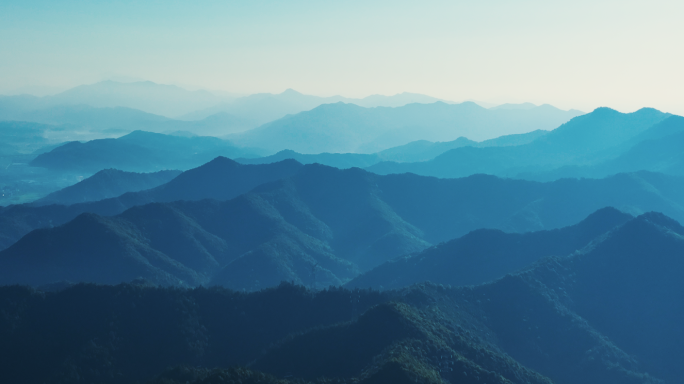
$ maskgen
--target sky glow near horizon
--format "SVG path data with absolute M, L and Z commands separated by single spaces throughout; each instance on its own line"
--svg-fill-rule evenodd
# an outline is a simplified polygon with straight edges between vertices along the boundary
M 141 1 L 3 1 L 0 5 L 0 94 L 41 87 L 57 90 L 113 78 L 132 78 L 182 86 L 247 94 L 262 92 L 278 93 L 288 88 L 320 96 L 342 95 L 348 97 L 415 92 L 455 101 L 475 100 L 493 103 L 531 102 L 587 111 L 603 105 L 626 112 L 649 106 L 671 113 L 684 114 L 684 50 L 681 46 L 684 35 L 684 1 L 579 0 L 575 1 L 354 1 L 337 2 L 317 1 Z

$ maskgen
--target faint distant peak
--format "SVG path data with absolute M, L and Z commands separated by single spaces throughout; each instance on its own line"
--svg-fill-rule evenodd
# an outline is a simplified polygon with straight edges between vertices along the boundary
M 290 96 L 299 96 L 303 95 L 303 94 L 291 88 L 288 88 L 279 95 Z
M 657 109 L 649 107 L 645 107 L 633 112 L 636 114 L 646 114 L 650 115 L 659 114 L 663 114 L 663 112 Z M 666 115 L 670 115 L 669 113 L 665 113 Z
M 487 109 L 476 102 L 472 101 L 465 101 L 464 102 L 455 105 L 459 105 L 463 107 L 467 107 L 475 109 Z M 434 104 L 440 104 L 447 105 L 446 103 L 442 102 L 437 102 Z

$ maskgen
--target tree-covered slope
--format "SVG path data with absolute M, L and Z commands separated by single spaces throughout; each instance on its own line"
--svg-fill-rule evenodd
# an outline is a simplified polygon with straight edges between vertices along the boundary
M 225 200 L 233 198 L 261 184 L 293 175 L 302 165 L 293 161 L 284 161 L 276 164 L 256 165 L 241 165 L 226 158 L 219 157 L 199 167 L 189 170 L 178 176 L 180 179 L 149 190 L 126 193 L 120 196 L 99 201 L 74 204 L 69 206 L 59 205 L 52 205 L 35 207 L 31 204 L 17 205 L 0 208 L 0 248 L 6 248 L 33 229 L 56 226 L 65 223 L 82 213 L 87 212 L 108 216 L 119 214 L 129 208 L 153 202 L 168 202 L 176 200 L 196 200 L 210 198 Z
M 178 289 L 153 287 L 145 284 L 112 286 L 78 285 L 46 293 L 23 287 L 0 287 L 0 366 L 6 380 L 33 383 L 76 381 L 115 383 L 148 380 L 152 383 L 221 383 L 256 380 L 285 383 L 300 380 L 319 383 L 443 382 L 476 383 L 622 383 L 635 384 L 678 383 L 682 373 L 682 302 L 684 263 L 684 228 L 662 214 L 648 213 L 623 223 L 570 256 L 544 258 L 523 271 L 477 287 L 450 287 L 425 283 L 387 292 L 334 289 L 313 292 L 287 284 L 275 288 L 247 294 L 215 288 Z M 168 366 L 186 366 L 168 370 Z
M 522 233 L 506 233 L 499 230 L 483 229 L 473 231 L 462 237 L 429 248 L 419 253 L 389 261 L 361 275 L 350 282 L 345 286 L 381 289 L 396 289 L 420 282 L 429 281 L 434 283 L 457 286 L 482 284 L 497 279 L 526 267 L 544 257 L 555 256 L 566 256 L 584 247 L 601 235 L 626 222 L 633 217 L 612 208 L 605 208 L 595 212 L 578 224 L 560 229 Z

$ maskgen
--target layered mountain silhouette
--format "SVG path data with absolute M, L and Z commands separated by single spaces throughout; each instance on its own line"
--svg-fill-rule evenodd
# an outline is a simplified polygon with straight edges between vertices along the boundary
M 389 261 L 358 277 L 346 285 L 350 287 L 385 289 L 397 289 L 417 283 L 428 281 L 438 284 L 446 284 L 455 286 L 476 285 L 495 280 L 526 267 L 544 257 L 555 256 L 565 256 L 583 248 L 603 234 L 630 220 L 632 216 L 609 207 L 597 211 L 576 225 L 553 230 L 522 233 L 506 233 L 499 230 L 481 229 L 473 231 L 462 237 L 429 248 L 417 254 Z
M 633 113 L 625 114 L 606 108 L 599 108 L 591 113 L 577 117 L 528 144 L 515 146 L 482 148 L 464 147 L 450 150 L 429 161 L 413 163 L 382 162 L 366 169 L 375 173 L 384 174 L 409 172 L 424 175 L 440 177 L 461 177 L 477 173 L 484 173 L 510 177 L 521 176 L 529 178 L 531 174 L 549 171 L 564 166 L 581 166 L 597 164 L 616 157 L 629 148 L 630 143 L 656 124 L 662 122 L 671 115 L 652 109 L 642 109 Z
M 351 104 L 339 103 L 322 105 L 311 110 L 277 120 L 241 134 L 229 137 L 242 145 L 263 148 L 273 151 L 288 149 L 301 153 L 312 154 L 324 152 L 343 153 L 349 152 L 372 153 L 418 140 L 441 141 L 451 141 L 463 136 L 476 141 L 490 139 L 503 135 L 553 129 L 575 117 L 577 113 L 539 107 L 531 110 L 489 110 L 470 102 L 459 104 L 449 104 L 439 102 L 431 104 L 411 104 L 395 108 L 380 107 L 366 108 Z
M 561 167 L 535 176 L 536 179 L 545 180 L 563 177 L 604 177 L 615 173 L 645 170 L 677 175 L 683 175 L 684 158 L 680 149 L 684 142 L 684 117 L 678 116 L 671 116 L 648 129 L 622 145 L 623 149 L 617 157 L 593 165 Z
M 525 144 L 531 142 L 547 133 L 547 131 L 538 130 L 524 134 L 507 135 L 481 142 L 475 142 L 464 137 L 448 142 L 432 142 L 424 140 L 416 141 L 401 146 L 390 148 L 380 152 L 372 154 L 342 153 L 303 154 L 290 150 L 284 150 L 270 156 L 247 159 L 235 159 L 243 164 L 265 164 L 292 158 L 303 164 L 310 164 L 317 163 L 343 169 L 353 167 L 366 168 L 383 161 L 412 162 L 429 160 L 451 149 L 468 146 L 475 147 L 508 146 Z
M 222 103 L 206 109 L 200 110 L 184 115 L 180 119 L 189 120 L 195 120 L 204 119 L 218 113 L 226 113 L 250 121 L 254 121 L 256 125 L 264 124 L 284 117 L 313 109 L 321 105 L 341 102 L 353 104 L 367 108 L 382 106 L 387 107 L 398 107 L 413 103 L 427 104 L 442 101 L 439 99 L 419 94 L 403 93 L 391 96 L 374 95 L 361 99 L 346 98 L 341 96 L 323 97 L 302 94 L 292 89 L 288 89 L 279 94 L 261 93 L 238 98 L 229 102 Z
M 102 169 L 113 168 L 126 171 L 141 172 L 146 172 L 169 169 L 179 169 L 184 170 L 196 167 L 209 161 L 217 156 L 239 157 L 246 156 L 254 156 L 249 149 L 238 148 L 223 140 L 213 137 L 186 137 L 166 135 L 142 131 L 136 131 L 116 139 L 101 139 L 89 141 L 85 143 L 77 142 L 70 142 L 38 156 L 29 164 L 34 166 L 57 170 L 96 172 Z
M 120 82 L 108 80 L 92 84 L 78 86 L 52 96 L 38 97 L 33 97 L 25 95 L 17 96 L 6 96 L 4 100 L 0 99 L 0 104 L 13 102 L 15 110 L 34 111 L 59 106 L 75 106 L 80 105 L 98 108 L 115 108 L 120 107 L 134 109 L 157 115 L 175 117 L 199 109 L 210 107 L 223 101 L 223 99 L 207 91 L 188 91 L 176 86 L 159 84 L 148 81 L 128 82 Z
M 238 196 L 261 184 L 291 176 L 299 170 L 302 165 L 291 160 L 269 165 L 241 165 L 226 158 L 220 157 L 202 166 L 185 172 L 169 182 L 149 190 L 126 193 L 118 197 L 92 202 L 73 204 L 69 206 L 55 204 L 37 207 L 30 204 L 8 206 L 0 209 L 0 244 L 5 248 L 33 229 L 55 226 L 68 222 L 80 214 L 87 212 L 110 216 L 118 214 L 132 207 L 153 202 L 168 202 L 178 200 L 195 200 L 211 198 L 225 200 Z
M 611 205 L 627 212 L 637 214 L 651 209 L 670 213 L 673 217 L 684 218 L 681 206 L 684 184 L 681 179 L 655 174 L 629 174 L 598 180 L 562 180 L 547 184 L 480 175 L 462 179 L 443 180 L 410 175 L 378 176 L 356 168 L 343 170 L 317 165 L 301 165 L 293 161 L 264 165 L 240 165 L 227 159 L 218 159 L 204 166 L 180 175 L 170 182 L 152 190 L 126 194 L 118 198 L 66 207 L 7 207 L 0 216 L 7 245 L 32 228 L 64 223 L 82 212 L 94 212 L 100 215 L 115 215 L 127 208 L 153 201 L 198 200 L 205 197 L 222 199 L 146 205 L 131 209 L 113 218 L 124 231 L 119 235 L 121 244 L 132 243 L 124 249 L 138 249 L 141 244 L 178 262 L 202 276 L 190 280 L 184 275 L 172 275 L 189 285 L 210 282 L 237 289 L 254 290 L 287 281 L 312 286 L 343 283 L 394 258 L 422 251 L 432 245 L 458 237 L 478 228 L 488 228 L 514 232 L 559 228 L 577 223 L 596 210 Z M 50 238 L 66 238 L 46 248 L 45 241 L 25 237 L 1 253 L 0 260 L 20 260 L 31 268 L 44 268 L 39 260 L 49 254 L 106 254 L 80 245 L 78 235 L 61 235 L 80 232 L 80 220 L 41 233 Z M 187 249 L 186 255 L 206 254 L 218 262 L 212 270 L 197 270 L 178 255 L 160 246 L 185 238 L 187 245 L 179 245 L 171 249 Z M 222 192 L 213 196 L 201 180 L 215 180 L 215 167 L 242 181 L 241 189 L 230 190 L 219 185 L 213 190 Z M 229 246 L 227 255 L 208 250 L 195 233 L 215 236 Z M 22 283 L 21 274 L 9 272 L 19 263 L 8 267 L 5 283 Z M 161 226 L 156 237 L 147 232 L 150 219 Z M 141 276 L 164 285 L 164 279 L 151 272 Z M 35 285 L 61 280 L 58 274 L 41 281 L 29 281 Z M 264 176 L 259 181 L 246 176 L 257 170 Z M 224 201 L 244 191 L 248 185 L 254 190 L 235 199 Z M 111 226 L 102 224 L 101 231 L 114 233 Z M 124 263 L 131 258 L 123 253 L 119 259 Z M 498 269 L 496 274 L 512 271 Z
M 166 183 L 179 175 L 181 171 L 172 170 L 153 172 L 155 173 L 139 173 L 122 171 L 114 169 L 105 169 L 83 180 L 76 184 L 50 194 L 34 202 L 35 206 L 54 204 L 70 205 L 73 204 L 100 200 L 117 197 L 127 192 L 135 192 L 150 189 Z
M 684 317 L 680 304 L 684 290 L 680 277 L 684 271 L 684 227 L 660 213 L 647 213 L 631 219 L 605 209 L 567 233 L 570 244 L 589 233 L 577 231 L 603 215 L 623 222 L 570 255 L 542 258 L 525 270 L 483 285 L 453 288 L 427 283 L 385 292 L 335 289 L 313 292 L 289 284 L 249 294 L 215 288 L 165 289 L 144 284 L 112 286 L 78 285 L 47 293 L 19 286 L 0 288 L 0 333 L 5 341 L 0 347 L 0 363 L 6 378 L 28 383 L 52 382 L 75 377 L 91 382 L 120 383 L 119 377 L 156 383 L 202 383 L 239 381 L 247 383 L 329 382 L 346 383 L 439 383 L 443 382 L 488 383 L 677 383 L 682 374 L 682 335 L 679 330 Z M 31 364 L 38 364 L 42 369 L 27 369 Z M 190 368 L 194 365 L 219 369 Z
M 126 107 L 96 107 L 81 104 L 75 105 L 68 104 L 42 107 L 37 109 L 30 107 L 15 106 L 7 100 L 8 97 L 0 97 L 0 120 L 11 120 L 53 125 L 53 129 L 57 129 L 70 133 L 72 137 L 82 136 L 84 131 L 88 131 L 92 134 L 108 136 L 142 130 L 163 133 L 178 131 L 189 131 L 195 134 L 219 136 L 244 131 L 259 126 L 253 121 L 241 118 L 225 113 L 219 113 L 197 121 L 182 121 Z
M 124 83 L 110 80 L 88 85 L 81 85 L 51 97 L 49 102 L 65 105 L 87 105 L 100 108 L 107 107 L 127 107 L 158 115 L 170 117 L 176 117 L 195 110 L 209 107 L 222 102 L 221 98 L 207 91 L 189 91 L 173 85 L 166 85 L 145 81 Z
M 423 355 L 415 350 L 433 340 L 443 340 L 445 344 L 435 343 L 437 358 L 426 359 L 441 369 L 442 377 L 453 382 L 472 380 L 472 371 L 461 369 L 464 365 L 484 368 L 474 381 L 499 382 L 500 377 L 487 377 L 487 372 L 496 372 L 512 382 L 544 382 L 544 378 L 525 372 L 514 373 L 515 365 L 503 366 L 509 357 L 556 382 L 600 383 L 605 382 L 638 383 L 677 382 L 682 372 L 677 360 L 682 356 L 678 323 L 684 314 L 679 308 L 682 282 L 676 277 L 683 272 L 684 230 L 678 223 L 660 214 L 650 213 L 628 221 L 569 257 L 557 257 L 543 260 L 526 272 L 507 276 L 491 284 L 471 288 L 445 289 L 437 285 L 403 291 L 404 300 L 415 307 L 390 305 L 369 310 L 357 323 L 340 325 L 305 333 L 286 340 L 257 361 L 255 368 L 281 375 L 287 367 L 293 376 L 311 379 L 322 375 L 322 367 L 330 367 L 331 376 L 350 377 L 372 361 L 369 355 L 363 362 L 364 351 L 371 355 L 395 343 L 396 347 L 390 356 Z M 363 327 L 373 328 L 373 333 L 362 332 Z M 346 356 L 357 356 L 362 362 Z M 306 361 L 318 362 L 307 366 Z M 481 346 L 470 350 L 472 344 Z

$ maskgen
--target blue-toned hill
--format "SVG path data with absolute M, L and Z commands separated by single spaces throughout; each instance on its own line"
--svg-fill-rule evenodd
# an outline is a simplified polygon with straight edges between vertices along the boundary
M 56 148 L 35 158 L 30 164 L 37 167 L 42 167 L 54 170 L 60 170 L 96 172 L 103 169 L 114 168 L 126 171 L 141 172 L 148 172 L 169 169 L 177 169 L 184 170 L 199 166 L 218 156 L 235 157 L 248 157 L 253 154 L 248 150 L 235 147 L 228 142 L 214 137 L 186 137 L 166 135 L 142 131 L 136 131 L 116 139 L 101 139 L 89 141 L 85 143 L 71 142 Z

